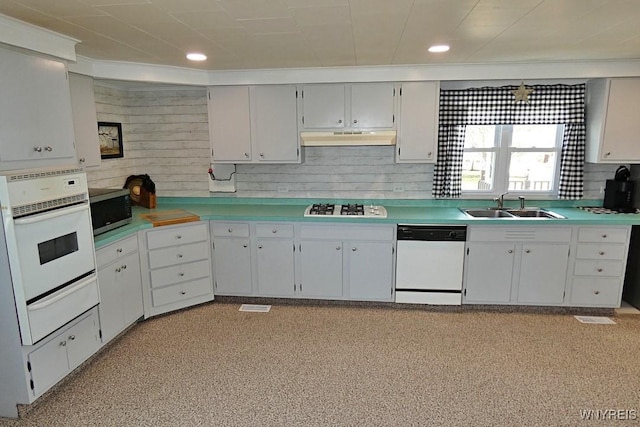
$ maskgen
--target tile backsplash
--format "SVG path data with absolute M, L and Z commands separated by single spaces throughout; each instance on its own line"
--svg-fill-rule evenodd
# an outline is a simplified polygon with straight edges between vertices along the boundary
M 104 159 L 100 167 L 87 169 L 90 187 L 122 187 L 128 175 L 148 173 L 156 184 L 158 196 L 176 196 L 195 197 L 222 196 L 278 198 L 431 199 L 433 164 L 397 164 L 394 160 L 394 147 L 384 146 L 349 147 L 308 147 L 303 150 L 303 163 L 270 165 L 256 164 L 239 164 L 236 169 L 237 193 L 208 193 L 208 170 L 210 159 L 206 88 L 179 88 L 130 91 L 96 84 L 95 92 L 98 121 L 121 122 L 123 129 L 124 159 Z M 606 179 L 610 179 L 618 165 L 585 164 L 585 199 L 602 199 L 601 189 Z

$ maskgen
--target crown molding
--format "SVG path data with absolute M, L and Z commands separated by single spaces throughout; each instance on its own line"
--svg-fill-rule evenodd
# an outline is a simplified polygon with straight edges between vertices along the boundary
M 76 61 L 75 45 L 79 42 L 79 40 L 48 30 L 24 22 L 7 16 L 0 14 L 0 42 L 9 45 L 37 52 L 70 61 Z

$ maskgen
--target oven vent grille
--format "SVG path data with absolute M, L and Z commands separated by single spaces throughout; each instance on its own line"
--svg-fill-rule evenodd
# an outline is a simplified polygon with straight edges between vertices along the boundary
M 25 205 L 14 207 L 12 208 L 13 217 L 16 218 L 27 215 L 75 204 L 86 200 L 86 194 L 79 194 L 77 195 L 71 196 Z
M 11 175 L 7 178 L 11 182 L 21 180 L 34 179 L 46 177 L 57 176 L 72 174 L 84 171 L 80 168 L 74 168 L 70 169 L 62 169 L 43 171 L 25 172 Z

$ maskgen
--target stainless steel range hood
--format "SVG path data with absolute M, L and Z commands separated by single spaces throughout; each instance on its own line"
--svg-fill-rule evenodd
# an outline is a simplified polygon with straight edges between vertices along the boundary
M 396 141 L 396 131 L 341 131 L 337 132 L 301 132 L 302 146 L 355 146 L 374 145 L 378 146 L 383 145 L 395 145 Z

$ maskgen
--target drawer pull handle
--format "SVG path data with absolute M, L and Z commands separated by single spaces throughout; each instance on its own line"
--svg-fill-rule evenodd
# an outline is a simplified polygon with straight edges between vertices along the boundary
M 177 239 L 181 239 L 183 237 L 181 235 L 177 235 L 176 237 Z
M 513 250 L 512 249 L 508 249 L 507 252 L 507 253 L 511 253 L 509 254 L 513 253 Z
M 181 296 L 182 295 L 185 295 L 186 293 L 186 291 L 180 291 Z
M 117 248 L 116 252 L 121 253 L 123 252 L 123 249 L 121 248 Z
M 182 272 L 178 273 L 179 278 L 180 277 L 183 277 L 185 275 L 183 274 L 185 273 Z
M 247 244 L 243 244 L 243 247 L 246 248 L 249 246 Z
M 71 335 L 70 337 L 69 335 L 69 340 L 73 341 L 73 339 L 74 341 L 76 337 L 74 336 L 76 335 Z
M 605 252 L 604 251 L 600 251 L 599 254 L 601 256 L 605 255 Z
M 65 341 L 61 341 L 59 345 L 63 347 L 65 347 L 67 344 L 67 342 Z
M 594 291 L 595 296 L 596 295 L 599 295 L 600 291 Z
M 357 249 L 358 248 L 354 247 L 352 249 L 353 252 L 357 251 Z
M 183 254 L 182 253 L 178 253 L 180 254 L 177 254 L 178 259 L 179 258 L 183 258 Z
M 272 233 L 276 234 L 274 233 L 277 233 L 277 229 L 273 229 L 272 232 Z
M 604 270 L 602 268 L 598 268 L 597 271 L 597 272 L 601 272 Z
M 48 146 L 44 147 L 45 151 L 51 152 L 52 150 L 53 152 L 53 148 L 51 146 Z
M 531 252 L 531 250 L 530 249 L 526 249 L 525 252 L 526 254 L 527 252 L 527 254 Z
M 262 245 L 258 245 L 258 249 L 262 249 L 264 247 Z
M 228 231 L 230 233 L 232 233 L 232 228 L 229 228 Z
M 114 270 L 118 273 L 121 272 L 121 268 L 117 268 Z
M 340 250 L 341 248 L 342 247 L 338 246 L 337 245 L 336 250 Z
M 121 267 L 124 271 L 127 267 L 126 265 L 122 265 Z
M 602 234 L 602 238 L 607 238 L 607 234 Z

